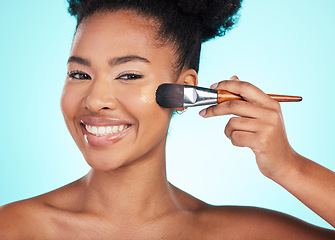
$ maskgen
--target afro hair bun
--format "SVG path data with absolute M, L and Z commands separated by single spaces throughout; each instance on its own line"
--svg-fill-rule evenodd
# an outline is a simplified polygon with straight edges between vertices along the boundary
M 201 33 L 201 41 L 204 42 L 215 37 L 224 35 L 235 23 L 237 13 L 241 6 L 242 0 L 160 0 L 104 0 L 68 0 L 69 6 L 68 11 L 71 15 L 75 16 L 80 20 L 90 15 L 90 11 L 104 7 L 108 8 L 112 6 L 129 8 L 142 6 L 148 9 L 151 8 L 164 8 L 168 10 L 178 9 L 186 17 L 191 18 L 193 23 L 197 25 Z M 171 7 L 171 5 L 175 5 L 175 8 Z M 160 10 L 157 12 L 161 12 L 165 10 Z
M 184 66 L 194 69 L 198 72 L 201 43 L 209 40 L 217 36 L 223 36 L 234 24 L 238 10 L 240 9 L 242 0 L 67 0 L 69 4 L 68 12 L 77 19 L 77 29 L 83 19 L 88 18 L 96 12 L 111 12 L 121 10 L 129 10 L 155 19 L 159 21 L 157 32 L 159 36 L 160 44 L 170 43 L 179 55 L 179 59 L 176 64 L 180 72 Z
M 221 36 L 234 25 L 236 19 L 236 15 L 241 6 L 242 0 L 196 0 L 198 1 L 190 0 L 177 0 L 177 3 L 182 12 L 191 16 L 193 16 L 194 20 L 198 22 L 201 29 L 202 35 L 202 41 L 204 42 L 208 40 L 217 36 Z

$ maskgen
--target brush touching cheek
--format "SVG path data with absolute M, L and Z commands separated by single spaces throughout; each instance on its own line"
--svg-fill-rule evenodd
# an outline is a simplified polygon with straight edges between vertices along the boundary
M 152 104 L 156 102 L 155 99 L 155 93 L 157 88 L 159 84 L 155 85 L 150 85 L 142 87 L 141 88 L 140 95 L 140 99 L 143 103 Z

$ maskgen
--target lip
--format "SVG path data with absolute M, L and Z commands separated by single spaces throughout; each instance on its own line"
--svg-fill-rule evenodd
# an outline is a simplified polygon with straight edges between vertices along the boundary
M 87 116 L 80 119 L 80 125 L 85 139 L 88 144 L 95 147 L 106 147 L 114 144 L 123 139 L 128 133 L 131 129 L 133 125 L 128 122 L 120 119 L 118 119 L 107 117 L 97 117 Z M 85 125 L 98 126 L 122 125 L 127 125 L 127 128 L 120 132 L 115 133 L 106 135 L 104 136 L 97 136 L 90 133 L 86 130 Z

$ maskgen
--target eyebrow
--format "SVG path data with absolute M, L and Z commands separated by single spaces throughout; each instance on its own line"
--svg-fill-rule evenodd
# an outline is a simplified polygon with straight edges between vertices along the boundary
M 132 61 L 137 61 L 142 62 L 149 63 L 151 62 L 147 59 L 136 55 L 131 55 L 127 56 L 117 57 L 112 59 L 108 62 L 111 66 L 123 64 Z
M 67 63 L 68 63 L 68 64 L 72 62 L 82 64 L 80 65 L 91 66 L 90 61 L 86 59 L 80 57 L 74 56 L 70 56 Z
M 129 56 L 116 57 L 109 60 L 108 63 L 111 67 L 112 66 L 123 64 L 128 62 L 135 61 L 149 63 L 151 62 L 147 59 L 136 55 L 127 55 Z M 68 60 L 68 64 L 72 62 L 87 66 L 91 66 L 91 65 L 90 61 L 81 57 L 75 56 L 70 56 Z

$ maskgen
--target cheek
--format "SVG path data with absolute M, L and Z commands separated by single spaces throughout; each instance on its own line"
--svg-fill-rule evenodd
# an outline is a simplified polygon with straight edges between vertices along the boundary
M 140 95 L 140 101 L 144 103 L 145 104 L 152 104 L 156 103 L 155 96 L 155 92 L 158 86 L 154 85 L 155 86 L 149 85 L 151 86 L 145 86 L 141 88 Z
M 158 84 L 153 84 L 142 86 L 138 88 L 134 89 L 128 89 L 127 94 L 122 96 L 123 97 L 118 100 L 122 101 L 129 111 L 134 114 L 135 117 L 143 120 L 144 119 L 149 120 L 147 119 L 154 120 L 151 118 L 157 118 L 157 121 L 163 117 L 165 118 L 169 117 L 170 110 L 162 108 L 156 103 L 155 94 L 156 90 L 160 83 L 156 83 Z
M 65 121 L 69 128 L 69 121 L 75 117 L 76 109 L 77 109 L 79 104 L 80 104 L 80 100 L 77 93 L 79 92 L 71 90 L 71 86 L 65 84 L 62 94 L 61 99 L 60 106 L 61 104 L 61 110 L 63 114 Z

